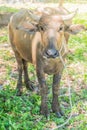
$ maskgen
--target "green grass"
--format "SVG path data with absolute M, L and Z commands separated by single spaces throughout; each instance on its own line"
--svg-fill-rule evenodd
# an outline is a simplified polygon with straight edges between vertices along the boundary
M 0 39 L 0 43 L 5 42 L 8 40 L 7 36 L 1 36 Z
M 3 28 L 1 28 L 0 31 L 0 44 L 5 43 L 8 41 L 8 33 L 7 35 L 8 31 L 7 33 L 7 27 Z
M 50 130 L 58 125 L 62 124 L 66 121 L 69 116 L 71 112 L 69 101 L 69 99 L 66 95 L 62 97 L 59 98 L 59 99 L 61 103 L 61 107 L 65 114 L 66 115 L 61 118 L 57 118 L 55 114 L 51 113 L 50 112 L 49 120 L 48 120 L 43 116 L 39 113 L 40 107 L 41 99 L 40 95 L 36 94 L 25 89 L 22 96 L 16 96 L 16 92 L 15 87 L 16 87 L 17 79 L 18 74 L 16 66 L 16 61 L 10 47 L 6 48 L 0 48 L 0 77 L 1 81 L 0 82 L 0 86 L 2 86 L 3 84 L 4 89 L 0 90 L 0 130 Z M 70 40 L 69 41 L 69 46 L 70 52 L 67 57 L 67 68 L 70 82 L 72 99 L 73 106 L 72 109 L 73 116 L 67 125 L 61 128 L 58 129 L 61 130 L 87 130 L 87 35 L 85 32 L 81 32 L 81 33 L 75 36 L 71 36 Z M 68 92 L 68 86 L 67 75 L 66 70 L 64 70 L 62 79 L 61 83 L 60 94 L 67 94 Z M 87 14 L 84 14 L 83 17 L 79 16 L 79 15 L 74 19 L 74 23 L 78 23 L 83 24 L 87 27 Z M 52 76 L 48 76 L 48 78 L 47 83 L 50 91 L 49 92 L 48 97 L 49 101 L 48 104 L 49 109 L 51 108 L 51 104 L 52 94 L 51 90 Z M 0 44 L 4 44 L 7 40 L 7 28 L 3 28 L 0 33 L 1 34 L 0 39 Z M 36 77 L 34 76 L 35 72 L 35 70 L 32 65 L 29 66 L 29 70 L 31 75 L 31 80 L 35 80 Z M 8 9 L 4 7 L 3 9 L 7 11 Z
M 9 7 L 4 6 L 0 6 L 0 12 L 14 12 L 18 11 L 18 9 Z

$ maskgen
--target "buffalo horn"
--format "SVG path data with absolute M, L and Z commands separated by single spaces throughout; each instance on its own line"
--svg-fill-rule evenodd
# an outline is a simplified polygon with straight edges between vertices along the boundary
M 64 21 L 67 21 L 71 19 L 76 15 L 77 11 L 77 8 L 76 11 L 67 15 L 63 15 L 61 16 Z
M 35 15 L 33 12 L 29 11 L 28 12 L 29 14 L 32 19 L 38 22 L 40 20 L 40 16 Z

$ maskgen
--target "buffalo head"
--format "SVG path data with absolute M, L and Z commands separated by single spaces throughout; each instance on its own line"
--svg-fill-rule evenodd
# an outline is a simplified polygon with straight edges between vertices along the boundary
M 67 43 L 66 37 L 65 33 L 72 34 L 76 34 L 83 29 L 84 29 L 84 27 L 80 25 L 71 25 L 70 22 L 75 15 L 77 13 L 76 12 L 66 15 L 43 15 L 39 18 L 37 20 L 38 21 L 37 24 L 31 23 L 24 22 L 26 23 L 22 25 L 17 27 L 17 29 L 23 30 L 24 31 L 28 33 L 33 35 L 37 32 L 40 32 L 41 38 L 39 44 L 40 42 L 41 52 L 43 55 L 43 57 L 48 58 L 55 58 L 59 57 L 59 53 L 62 45 L 64 41 Z M 36 16 L 35 19 L 36 20 Z

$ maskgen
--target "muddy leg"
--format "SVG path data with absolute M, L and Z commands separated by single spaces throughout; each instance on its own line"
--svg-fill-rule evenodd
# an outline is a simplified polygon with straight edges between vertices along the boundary
M 27 63 L 23 58 L 22 62 L 23 60 L 23 64 L 24 76 L 24 81 L 27 89 L 34 90 L 33 84 L 32 83 L 29 78 L 28 73 L 28 68 Z
M 52 90 L 53 94 L 52 107 L 52 111 L 56 113 L 58 117 L 60 117 L 64 114 L 61 112 L 60 105 L 60 104 L 58 100 L 58 91 L 59 89 L 61 76 L 58 74 L 57 74 L 53 76 L 53 86 Z
M 41 114 L 45 115 L 47 118 L 49 113 L 48 112 L 47 99 L 48 89 L 46 85 L 45 77 L 43 71 L 42 73 L 40 67 L 38 71 L 37 69 L 37 75 L 40 86 L 41 102 L 41 111 L 40 109 Z
M 16 51 L 15 55 L 18 65 L 18 75 L 17 88 L 17 95 L 21 95 L 22 93 L 22 70 L 23 72 L 22 65 L 22 59 L 18 53 Z

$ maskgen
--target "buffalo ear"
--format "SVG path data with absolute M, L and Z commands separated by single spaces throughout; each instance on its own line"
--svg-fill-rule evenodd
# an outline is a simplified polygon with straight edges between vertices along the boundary
M 71 34 L 75 35 L 79 33 L 81 31 L 85 30 L 85 29 L 84 25 L 76 24 L 74 24 L 66 28 L 66 31 Z
M 30 34 L 33 34 L 38 31 L 38 27 L 37 26 L 30 23 L 23 23 L 23 24 L 16 27 L 17 30 L 21 30 L 26 32 Z

